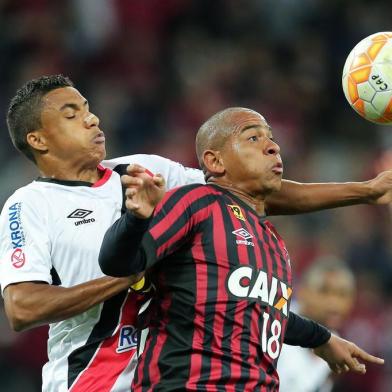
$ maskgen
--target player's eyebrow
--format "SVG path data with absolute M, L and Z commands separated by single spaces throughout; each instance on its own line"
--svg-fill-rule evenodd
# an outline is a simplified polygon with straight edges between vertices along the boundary
M 272 130 L 270 126 L 266 124 L 265 125 L 255 124 L 251 124 L 244 127 L 244 128 L 240 130 L 240 133 L 242 133 L 249 129 L 256 128 L 254 129 L 263 128 L 268 128 L 266 129 L 270 132 L 272 132 Z
M 80 108 L 81 107 L 77 104 L 73 103 L 65 103 L 60 109 L 60 111 L 62 111 L 68 108 L 75 110 L 79 110 Z M 88 105 L 88 101 L 86 100 L 83 102 L 83 106 L 87 106 Z

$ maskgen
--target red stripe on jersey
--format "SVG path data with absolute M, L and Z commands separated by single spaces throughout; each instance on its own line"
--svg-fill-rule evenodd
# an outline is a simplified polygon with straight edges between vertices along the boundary
M 226 287 L 226 282 L 228 273 L 230 270 L 230 263 L 227 251 L 227 237 L 218 230 L 214 230 L 213 235 L 213 243 L 215 247 L 214 251 L 217 256 L 218 267 L 217 274 L 218 272 L 217 280 L 218 287 L 213 328 L 214 334 L 219 337 L 216 339 L 218 351 L 217 352 L 218 356 L 214 356 L 211 360 L 211 371 L 210 369 L 211 378 L 215 380 L 220 380 L 222 373 L 222 362 L 223 352 L 221 347 L 219 347 L 218 342 L 222 345 L 224 338 L 225 315 L 228 299 L 228 295 Z M 225 227 L 222 209 L 218 208 L 213 210 L 214 211 L 213 220 L 214 227 L 224 229 Z
M 148 372 L 149 374 L 150 385 L 158 385 L 161 377 L 159 368 L 158 363 L 159 358 L 164 345 L 167 338 L 167 333 L 165 329 L 160 329 L 158 335 L 155 346 L 152 352 L 152 358 L 150 363 Z M 168 310 L 171 304 L 171 298 L 170 296 L 162 302 L 160 306 L 164 314 L 166 315 L 162 321 L 163 326 L 168 324 Z M 144 367 L 148 365 L 145 362 L 143 366 Z M 142 377 L 138 379 L 142 381 Z M 135 392 L 138 390 L 134 389 Z M 148 351 L 145 349 L 146 353 Z
M 122 327 L 127 326 L 135 326 L 138 312 L 141 305 L 145 300 L 142 295 L 130 292 L 124 303 L 121 314 L 119 324 L 114 335 L 109 338 L 104 340 L 97 350 L 94 356 L 88 366 L 78 377 L 70 389 L 71 392 L 103 392 L 110 391 L 118 378 L 126 368 L 130 361 L 131 357 L 136 354 L 136 346 L 122 352 L 116 352 L 121 336 Z
M 106 168 L 100 165 L 98 165 L 97 169 L 102 173 L 102 177 L 96 182 L 91 186 L 93 187 L 97 187 L 101 186 L 106 183 L 111 176 L 112 172 L 112 170 L 108 168 Z
M 230 366 L 230 378 L 231 382 L 227 386 L 227 391 L 235 391 L 235 383 L 241 379 L 241 366 L 242 362 L 241 351 L 242 353 L 241 344 L 241 338 L 244 331 L 244 313 L 248 305 L 248 300 L 239 300 L 236 305 L 236 309 L 234 313 L 232 334 L 231 339 L 231 352 L 238 358 L 232 358 Z M 247 245 L 239 244 L 237 246 L 238 260 L 241 265 L 250 265 L 249 261 Z M 243 227 L 242 223 L 243 221 L 238 219 L 231 213 L 229 213 L 235 231 Z
M 204 335 L 205 311 L 205 304 L 207 300 L 208 281 L 207 266 L 206 262 L 196 263 L 195 262 L 196 270 L 196 274 L 197 278 L 196 283 L 196 290 L 195 297 L 198 301 L 195 305 L 195 313 L 194 324 L 195 326 L 192 344 L 192 353 L 190 361 L 190 367 L 189 378 L 186 384 L 186 388 L 190 390 L 197 390 L 197 386 L 196 384 L 199 379 L 201 374 L 202 358 Z M 195 237 L 194 243 L 200 245 L 192 247 L 192 255 L 195 260 L 205 260 L 205 256 L 201 239 L 201 233 L 198 233 Z
M 265 230 L 258 222 L 259 217 L 250 214 L 254 221 L 256 229 L 256 233 L 263 245 L 264 252 L 268 266 L 267 275 L 272 279 L 273 267 L 274 263 L 277 267 L 277 271 L 281 270 L 281 259 L 271 258 L 270 249 L 271 248 L 277 252 L 276 248 L 271 237 L 270 226 L 267 226 Z M 261 367 L 264 371 L 266 377 L 265 382 L 267 385 L 271 385 L 277 382 L 278 378 L 275 365 L 274 360 L 266 354 L 261 357 L 261 362 L 256 365 Z M 259 330 L 258 318 L 252 318 L 253 325 L 252 330 L 252 337 L 257 338 L 256 332 L 260 338 L 262 331 Z M 261 250 L 258 243 L 255 246 L 255 251 L 257 258 L 257 263 L 260 256 L 260 252 Z M 271 365 L 275 368 L 274 374 L 272 377 L 267 374 L 267 370 Z M 257 308 L 259 312 L 257 317 L 263 317 L 263 311 L 261 307 Z M 280 313 L 275 313 L 274 319 L 282 320 L 282 317 Z M 267 331 L 269 329 L 273 320 L 268 321 Z M 268 243 L 265 240 L 264 230 L 266 234 Z M 282 334 L 284 330 L 282 325 Z M 278 256 L 276 252 L 274 256 Z M 283 278 L 280 275 L 279 278 Z M 283 338 L 281 340 L 283 343 Z
M 270 253 L 270 249 L 269 245 L 264 239 L 263 229 L 261 225 L 256 222 L 255 226 L 258 238 L 262 243 L 264 252 L 266 258 L 266 262 L 265 269 L 268 276 L 272 276 L 273 272 L 273 266 L 274 262 L 271 257 Z M 259 219 L 255 214 L 254 219 L 258 220 Z
M 282 279 L 282 261 L 280 257 L 281 253 L 281 251 L 274 241 L 272 237 L 275 237 L 275 241 L 278 238 L 276 237 L 274 232 L 272 232 L 270 227 L 271 226 L 267 225 L 268 222 L 266 222 L 267 230 L 266 231 L 268 235 L 269 239 L 270 246 L 271 246 L 274 252 L 275 261 L 276 269 L 276 274 L 279 279 Z
M 173 208 L 169 211 L 165 211 L 166 213 L 165 218 L 156 224 L 150 231 L 151 236 L 155 239 L 159 239 L 166 231 L 172 227 L 174 222 L 176 222 L 177 218 L 180 217 L 189 206 L 204 196 L 211 194 L 218 194 L 215 190 L 209 187 L 205 186 L 200 186 L 196 188 L 191 190 L 185 194 L 178 201 Z M 154 211 L 154 217 L 165 207 L 166 203 L 170 202 L 170 198 L 177 192 L 179 191 L 178 188 L 175 190 L 169 191 L 164 198 L 161 203 L 158 204 L 156 211 Z M 194 217 L 190 217 L 193 224 L 197 224 L 199 221 L 194 221 Z M 187 223 L 187 226 L 191 224 L 190 219 Z M 199 214 L 199 220 L 201 217 Z
M 272 259 L 270 252 L 271 248 L 271 238 L 267 233 L 267 238 L 268 242 L 264 239 L 265 235 L 264 232 L 268 232 L 268 229 L 264 229 L 261 225 L 256 224 L 257 233 L 259 237 L 260 241 L 262 241 L 264 252 L 266 258 L 267 264 L 267 269 L 266 267 L 268 277 L 272 278 L 274 269 L 273 270 L 273 265 L 276 261 Z M 261 357 L 261 363 L 258 365 L 263 369 L 265 376 L 265 385 L 271 385 L 272 381 L 277 382 L 277 376 L 272 377 L 267 374 L 267 369 L 273 364 L 273 360 L 266 354 Z M 267 326 L 267 331 L 271 324 L 271 320 Z M 270 389 L 266 389 L 266 391 L 270 391 Z
M 259 373 L 260 362 L 256 363 L 256 358 L 259 358 L 258 348 L 261 343 L 262 332 L 259 327 L 259 321 L 263 316 L 263 309 L 259 303 L 254 309 L 251 314 L 250 336 L 249 347 L 249 356 L 248 360 L 252 365 L 250 373 L 250 381 L 247 386 L 250 390 L 254 390 L 260 381 L 260 371 Z M 253 231 L 253 227 L 260 227 L 259 218 L 255 215 L 249 213 L 248 216 L 253 221 L 253 225 L 247 223 L 247 231 L 255 235 L 254 248 L 254 253 L 257 270 L 263 269 L 265 262 L 262 260 L 260 243 L 257 232 Z
M 186 224 L 164 243 L 160 245 L 157 249 L 156 254 L 157 259 L 161 259 L 165 252 L 165 251 L 180 241 L 187 236 L 189 229 L 195 227 L 199 223 L 208 218 L 209 210 L 209 205 L 195 213 L 187 219 Z M 168 218 L 155 225 L 150 231 L 150 233 L 158 243 L 160 238 L 155 237 L 156 233 L 165 234 L 166 231 L 172 227 L 173 221 Z M 166 216 L 169 217 L 170 213 Z
M 157 339 L 155 341 L 150 333 L 147 339 L 143 351 L 143 355 L 139 358 L 139 362 L 137 368 L 136 367 L 137 378 L 135 378 L 131 389 L 133 392 L 142 391 L 143 385 L 146 381 L 144 378 L 144 370 L 148 365 L 148 378 L 147 383 L 151 386 L 160 381 L 160 373 L 158 365 L 158 361 L 165 342 L 167 338 L 167 333 L 163 330 L 159 330 Z M 152 351 L 150 364 L 146 363 L 145 356 L 151 351 Z M 170 306 L 170 300 L 166 302 L 164 308 L 166 312 Z M 167 315 L 162 321 L 163 323 L 167 324 Z M 154 347 L 151 347 L 153 340 L 154 342 Z

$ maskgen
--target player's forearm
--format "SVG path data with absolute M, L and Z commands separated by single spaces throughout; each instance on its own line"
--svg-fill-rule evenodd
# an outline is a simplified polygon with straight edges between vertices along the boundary
M 84 312 L 96 305 L 127 289 L 133 283 L 137 280 L 137 277 L 121 278 L 104 277 L 68 288 L 41 283 L 25 282 L 11 285 L 6 288 L 4 293 L 5 309 L 12 328 L 17 331 L 20 331 L 41 325 L 60 321 L 75 316 Z
M 107 275 L 119 277 L 126 276 L 144 271 L 146 263 L 145 255 L 140 246 L 143 237 L 148 228 L 150 220 L 136 218 L 132 213 L 128 212 L 120 217 L 106 232 L 101 247 L 99 257 L 99 263 L 102 271 Z
M 285 180 L 283 180 L 281 190 L 270 195 L 266 200 L 266 210 L 269 215 L 280 215 L 301 213 L 364 203 L 368 203 L 372 199 L 374 191 L 368 182 L 327 183 L 301 183 Z
M 289 317 L 284 342 L 286 344 L 304 347 L 308 348 L 312 348 L 317 347 L 326 343 L 331 337 L 331 333 L 328 329 L 312 320 L 306 318 L 294 313 L 295 312 L 289 311 Z

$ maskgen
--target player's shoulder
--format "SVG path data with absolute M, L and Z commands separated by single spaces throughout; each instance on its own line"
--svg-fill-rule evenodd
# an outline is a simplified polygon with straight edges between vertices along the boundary
M 15 192 L 10 195 L 4 204 L 2 211 L 2 215 L 6 211 L 12 210 L 19 209 L 22 205 L 27 206 L 35 210 L 39 210 L 45 203 L 45 194 L 44 190 L 40 186 L 36 186 L 35 181 L 13 191 Z
M 199 184 L 195 183 L 177 187 L 168 191 L 165 196 L 166 200 L 167 199 L 175 197 L 177 199 L 189 199 L 193 201 L 202 199 L 208 201 L 212 201 L 219 197 L 220 193 L 217 189 L 209 185 L 203 184 Z
M 133 155 L 128 155 L 114 158 L 102 161 L 101 164 L 103 166 L 112 169 L 120 165 L 128 165 L 134 163 L 139 164 L 143 166 L 150 166 L 155 164 L 162 165 L 168 165 L 174 162 L 167 158 L 158 155 L 152 154 L 131 154 Z
M 18 201 L 34 201 L 39 198 L 39 197 L 45 193 L 45 190 L 35 181 L 34 181 L 22 187 L 21 187 L 14 191 L 14 193 L 9 196 L 6 202 L 6 204 L 13 203 L 11 202 Z

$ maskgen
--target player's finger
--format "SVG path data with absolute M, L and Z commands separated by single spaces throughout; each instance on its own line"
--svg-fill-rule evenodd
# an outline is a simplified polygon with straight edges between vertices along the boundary
M 339 365 L 336 363 L 328 363 L 329 366 L 332 371 L 333 372 L 337 374 L 340 374 L 341 372 Z
M 137 203 L 136 203 L 130 199 L 127 199 L 125 203 L 127 209 L 131 211 L 134 211 L 140 208 L 140 205 Z
M 127 187 L 132 186 L 139 186 L 143 184 L 143 180 L 140 178 L 128 175 L 124 175 L 122 176 L 121 177 L 121 181 L 123 185 Z
M 138 164 L 129 164 L 126 169 L 128 174 L 131 175 L 137 174 L 138 173 L 142 173 L 146 171 L 146 169 L 142 166 Z
M 381 365 L 384 364 L 384 359 L 374 356 L 361 349 L 357 346 L 355 346 L 355 348 L 353 352 L 352 351 L 352 356 L 368 362 Z
M 163 187 L 165 185 L 165 181 L 161 174 L 156 174 L 155 176 L 154 174 L 153 180 L 155 184 L 156 185 L 160 187 Z
M 128 198 L 131 198 L 136 195 L 137 191 L 135 188 L 127 188 L 125 192 L 125 196 Z
M 366 373 L 366 366 L 363 364 L 359 363 L 359 362 L 357 359 L 350 356 L 346 359 L 346 362 L 344 366 L 344 371 L 346 372 L 351 370 L 352 371 L 357 373 L 364 374 Z
M 350 371 L 350 367 L 348 365 L 344 364 L 342 368 L 342 372 L 344 373 L 348 373 L 346 372 Z

